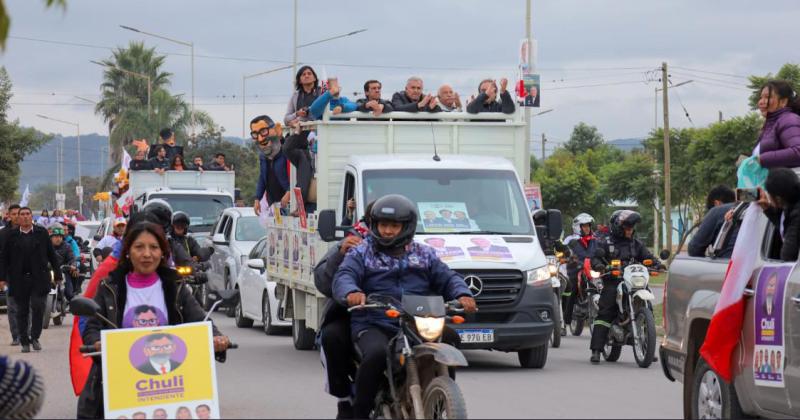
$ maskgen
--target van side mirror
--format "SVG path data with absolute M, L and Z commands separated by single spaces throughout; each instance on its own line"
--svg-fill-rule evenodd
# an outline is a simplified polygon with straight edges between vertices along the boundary
M 319 212 L 317 229 L 322 240 L 326 242 L 332 242 L 336 240 L 336 212 L 330 208 Z
M 533 222 L 535 226 L 545 226 L 547 217 L 547 211 L 543 209 L 536 209 L 531 212 L 531 217 Z
M 561 211 L 556 209 L 548 209 L 547 212 L 547 228 L 548 238 L 552 240 L 558 240 L 561 236 L 563 232 L 563 223 Z
M 665 261 L 669 259 L 671 255 L 671 253 L 669 250 L 665 249 L 664 249 L 660 252 L 659 256 L 662 261 Z

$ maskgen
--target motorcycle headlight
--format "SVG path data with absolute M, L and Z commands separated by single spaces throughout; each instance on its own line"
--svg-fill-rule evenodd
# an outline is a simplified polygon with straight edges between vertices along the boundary
M 602 274 L 596 271 L 592 270 L 590 272 L 590 276 L 593 280 L 594 279 L 600 278 L 601 275 Z
M 527 284 L 531 286 L 541 286 L 550 284 L 551 273 L 547 265 L 545 265 L 537 269 L 531 270 L 527 272 Z
M 175 268 L 179 275 L 183 276 L 187 276 L 191 275 L 193 270 L 191 266 L 179 266 Z
M 643 276 L 634 276 L 630 278 L 630 285 L 628 285 L 632 288 L 644 288 L 647 284 L 647 279 Z
M 433 341 L 437 339 L 441 336 L 445 323 L 445 319 L 442 317 L 438 318 L 432 317 L 418 317 L 414 317 L 417 330 L 423 339 L 429 341 Z

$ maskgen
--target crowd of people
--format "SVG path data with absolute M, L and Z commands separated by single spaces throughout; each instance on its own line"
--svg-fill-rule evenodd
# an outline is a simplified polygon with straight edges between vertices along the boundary
M 234 169 L 233 165 L 227 163 L 225 154 L 220 152 L 216 153 L 212 162 L 205 164 L 201 155 L 194 155 L 191 163 L 185 162 L 183 146 L 176 145 L 175 132 L 169 128 L 163 128 L 159 134 L 159 143 L 151 145 L 147 151 L 138 149 L 130 164 L 130 170 L 136 171 L 141 170 L 153 170 L 160 173 L 167 171 L 230 171 Z

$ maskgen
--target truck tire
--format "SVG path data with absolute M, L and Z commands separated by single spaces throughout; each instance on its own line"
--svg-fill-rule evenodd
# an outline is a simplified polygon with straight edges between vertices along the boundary
M 714 372 L 702 357 L 700 357 L 695 368 L 691 396 L 691 410 L 692 418 L 707 418 L 728 419 L 745 418 L 733 384 L 728 384 Z
M 639 328 L 639 343 L 634 343 L 634 353 L 635 359 L 639 367 L 646 368 L 650 366 L 654 360 L 656 343 L 655 321 L 652 313 L 647 307 L 643 307 L 638 311 L 634 320 L 634 328 Z
M 279 332 L 279 327 L 274 326 L 272 322 L 272 318 L 270 300 L 268 291 L 265 291 L 262 300 L 262 314 L 263 328 L 266 335 L 277 335 Z
M 519 362 L 522 368 L 531 369 L 541 369 L 546 365 L 549 343 L 545 343 L 537 347 L 519 350 L 518 355 Z
M 465 400 L 459 387 L 454 380 L 447 376 L 440 376 L 435 378 L 429 383 L 424 392 L 423 399 L 423 411 L 427 419 L 449 418 L 464 419 L 468 418 L 467 413 Z
M 246 317 L 243 313 L 242 302 L 240 297 L 237 301 L 234 307 L 234 317 L 235 323 L 238 328 L 252 328 L 254 321 Z
M 313 330 L 306 328 L 305 320 L 292 319 L 292 334 L 294 347 L 298 350 L 311 350 L 314 348 L 315 334 Z
M 551 344 L 554 349 L 560 347 L 561 341 L 561 333 L 563 329 L 562 321 L 561 300 L 557 291 L 554 294 L 554 299 L 553 322 L 554 326 L 552 334 Z

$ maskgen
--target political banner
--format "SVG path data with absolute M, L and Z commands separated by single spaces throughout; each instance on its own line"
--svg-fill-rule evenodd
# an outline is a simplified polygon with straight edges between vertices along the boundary
M 105 418 L 220 418 L 216 374 L 214 360 L 211 322 L 200 322 L 176 326 L 102 330 L 102 365 Z
M 465 203 L 453 202 L 419 202 L 417 207 L 422 218 L 421 222 L 426 233 L 431 232 L 442 233 L 475 230 L 475 222 L 471 220 Z
M 528 206 L 529 210 L 539 209 L 543 208 L 541 188 L 538 184 L 526 184 L 524 187 L 524 192 Z
M 794 264 L 783 264 L 785 265 L 764 266 L 759 275 L 754 298 L 755 345 L 753 355 L 753 365 L 755 384 L 759 386 L 781 388 L 785 388 L 785 379 L 784 374 L 785 368 L 784 361 L 786 356 L 784 330 L 784 308 L 786 285 Z
M 484 236 L 477 235 L 473 236 L 426 235 L 415 238 L 418 242 L 429 246 L 433 248 L 439 258 L 444 262 L 450 263 L 460 261 L 480 261 L 503 262 L 514 262 L 514 257 L 511 249 L 502 237 Z
M 521 79 L 518 84 L 517 93 L 519 106 L 524 107 L 533 107 L 537 108 L 540 107 L 540 99 L 541 91 L 540 74 L 523 73 Z

